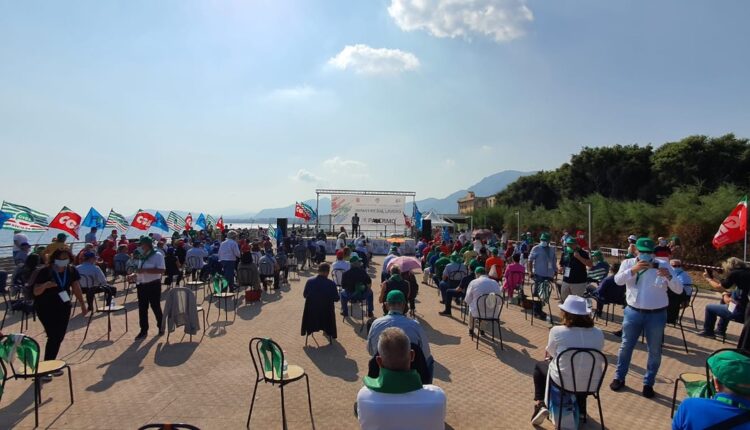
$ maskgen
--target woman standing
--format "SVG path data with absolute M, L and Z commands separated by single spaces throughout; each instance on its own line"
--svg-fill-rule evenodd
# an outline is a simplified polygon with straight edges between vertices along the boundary
M 56 360 L 62 342 L 65 336 L 71 313 L 71 301 L 70 296 L 71 290 L 81 305 L 82 315 L 86 316 L 88 309 L 82 295 L 79 283 L 80 276 L 76 268 L 70 264 L 73 257 L 70 251 L 66 247 L 54 251 L 50 256 L 48 265 L 40 269 L 34 281 L 33 293 L 35 310 L 44 328 L 48 339 L 45 346 L 44 360 Z
M 139 242 L 140 252 L 138 259 L 136 273 L 131 276 L 131 280 L 135 279 L 136 283 L 139 313 L 139 319 L 140 331 L 135 339 L 138 340 L 145 338 L 147 334 L 149 326 L 148 321 L 148 308 L 151 307 L 157 321 L 159 335 L 163 334 L 162 320 L 163 316 L 160 302 L 161 298 L 161 277 L 165 270 L 165 260 L 162 254 L 154 250 L 153 241 L 151 238 L 146 236 L 141 238 Z
M 740 300 L 744 302 L 739 304 L 745 306 L 745 311 L 744 326 L 738 342 L 737 348 L 750 351 L 750 306 L 747 305 L 750 292 L 750 265 L 738 258 L 734 257 L 729 257 L 722 265 L 723 270 L 726 275 L 724 279 L 720 281 L 714 279 L 711 272 L 705 271 L 704 276 L 713 289 L 723 291 L 735 286 L 741 291 Z

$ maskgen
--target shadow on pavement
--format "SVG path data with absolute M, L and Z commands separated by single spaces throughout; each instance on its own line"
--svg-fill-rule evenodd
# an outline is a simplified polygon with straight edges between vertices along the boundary
M 353 382 L 358 380 L 358 366 L 356 361 L 346 357 L 346 350 L 339 342 L 335 341 L 330 345 L 315 348 L 310 346 L 303 348 L 307 355 L 320 371 L 326 375 L 336 377 L 348 381 Z
M 129 379 L 135 376 L 143 370 L 142 362 L 148 353 L 149 349 L 157 342 L 158 337 L 151 337 L 148 342 L 136 341 L 130 346 L 119 356 L 111 362 L 101 364 L 97 368 L 107 367 L 105 372 L 102 377 L 102 380 L 86 388 L 87 391 L 102 392 L 112 387 L 115 383 Z

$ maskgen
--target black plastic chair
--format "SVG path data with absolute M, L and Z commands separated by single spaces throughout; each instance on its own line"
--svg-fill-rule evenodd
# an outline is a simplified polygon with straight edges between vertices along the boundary
M 577 395 L 593 396 L 597 401 L 601 428 L 605 429 L 603 414 L 600 397 L 600 389 L 605 377 L 608 366 L 606 356 L 599 350 L 587 348 L 568 348 L 558 355 L 555 361 L 558 370 L 561 368 L 561 362 L 567 360 L 570 370 L 570 380 L 572 380 L 572 387 L 565 385 L 567 375 L 560 374 L 560 380 L 558 385 L 560 388 L 560 404 L 562 404 L 563 394 L 567 392 Z M 576 374 L 583 374 L 586 378 L 586 382 L 584 386 L 578 386 Z M 560 429 L 560 424 L 562 411 L 560 407 L 560 416 L 555 421 L 557 429 Z M 594 379 L 599 376 L 598 382 Z M 596 371 L 600 368 L 600 373 Z
M 498 327 L 498 333 L 500 341 L 501 350 L 504 350 L 502 334 L 502 330 L 500 324 L 500 317 L 503 307 L 503 299 L 501 295 L 492 293 L 490 294 L 485 294 L 477 298 L 476 305 L 478 316 L 471 319 L 471 330 L 473 334 L 475 322 L 477 327 L 481 332 L 481 321 L 489 321 L 492 329 L 492 340 L 495 341 L 495 333 L 494 328 L 496 323 Z M 480 333 L 476 333 L 476 349 L 478 349 L 479 343 Z M 492 303 L 493 297 L 494 299 L 494 303 Z
M 551 322 L 552 312 L 550 301 L 553 288 L 553 282 L 548 280 L 543 280 L 538 284 L 538 288 L 534 283 L 530 284 L 531 293 L 529 301 L 531 302 L 531 307 L 527 308 L 523 305 L 525 319 L 528 319 L 528 314 L 531 313 L 531 323 L 532 327 L 535 317 L 534 307 L 539 303 L 542 310 L 546 304 L 548 308 L 548 314 Z M 536 292 L 540 294 L 535 295 L 535 287 L 536 288 Z
M 42 402 L 41 397 L 42 383 L 41 378 L 62 370 L 67 369 L 69 383 L 70 399 L 70 404 L 74 403 L 71 369 L 65 361 L 61 360 L 48 360 L 40 361 L 39 357 L 41 356 L 42 352 L 37 341 L 29 336 L 24 336 L 28 339 L 32 341 L 37 352 L 35 363 L 30 368 L 26 363 L 22 363 L 18 368 L 14 365 L 14 359 L 12 356 L 9 361 L 0 358 L 0 365 L 3 375 L 2 386 L 4 387 L 6 381 L 10 379 L 33 379 L 34 383 L 34 402 L 35 424 L 37 428 L 39 424 L 38 409 Z M 9 336 L 2 336 L 0 339 L 2 341 Z
M 693 317 L 694 323 L 696 330 L 698 330 L 698 326 L 696 317 L 694 309 L 694 302 L 697 297 L 699 290 L 697 286 L 690 285 L 691 289 L 691 296 L 689 301 L 686 305 L 682 307 L 679 319 L 680 323 L 685 312 L 689 307 Z
M 304 369 L 299 366 L 293 365 L 288 365 L 285 373 L 282 369 L 281 375 L 277 371 L 277 366 L 283 366 L 285 361 L 283 351 L 277 343 L 270 339 L 259 338 L 255 337 L 250 340 L 249 347 L 253 365 L 257 375 L 254 387 L 246 426 L 250 429 L 250 423 L 257 389 L 259 382 L 269 383 L 273 386 L 278 385 L 280 389 L 281 399 L 282 422 L 284 430 L 288 428 L 287 424 L 284 397 L 284 387 L 288 384 L 304 378 L 307 386 L 308 402 L 312 428 L 315 429 L 311 400 L 309 378 Z M 278 355 L 275 359 L 273 352 L 262 348 L 264 343 L 270 346 L 270 349 L 278 351 Z M 271 363 L 271 369 L 266 370 L 265 363 Z
M 86 339 L 89 328 L 93 318 L 96 313 L 103 313 L 107 315 L 107 324 L 108 328 L 107 333 L 107 340 L 110 340 L 111 328 L 111 314 L 118 312 L 123 312 L 125 320 L 125 332 L 128 333 L 128 327 L 127 308 L 123 305 L 108 306 L 106 300 L 106 294 L 103 290 L 98 292 L 94 293 L 94 297 L 92 309 L 89 310 L 90 314 L 82 342 Z M 87 289 L 97 288 L 93 276 L 81 275 L 79 282 L 82 290 Z M 96 295 L 98 296 L 102 294 L 102 307 L 98 307 Z M 111 298 L 114 299 L 114 293 Z M 75 310 L 75 305 L 73 310 Z

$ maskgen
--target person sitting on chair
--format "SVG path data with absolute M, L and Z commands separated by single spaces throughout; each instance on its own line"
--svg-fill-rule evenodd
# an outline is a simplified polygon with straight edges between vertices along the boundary
M 328 278 L 331 269 L 329 263 L 323 263 L 318 266 L 318 272 L 317 276 L 307 280 L 303 293 L 305 300 L 302 322 L 301 335 L 306 336 L 318 331 L 323 331 L 328 339 L 330 344 L 337 336 L 337 333 L 334 302 L 339 301 L 339 295 L 337 289 L 336 284 Z
M 82 264 L 78 265 L 76 269 L 81 277 L 85 277 L 93 281 L 93 285 L 86 285 L 86 288 L 81 287 L 82 293 L 86 295 L 87 304 L 89 309 L 93 309 L 94 295 L 104 291 L 106 299 L 106 305 L 109 306 L 112 298 L 116 293 L 116 288 L 109 285 L 103 272 L 96 264 L 97 257 L 93 251 L 88 251 L 83 254 L 83 260 Z
M 336 250 L 336 261 L 332 265 L 332 270 L 336 271 L 337 270 L 341 270 L 344 272 L 348 271 L 351 267 L 350 262 L 345 260 L 344 259 L 344 254 L 343 250 Z
M 707 364 L 714 376 L 713 381 L 713 387 L 717 394 L 710 398 L 687 398 L 680 405 L 672 421 L 672 430 L 725 429 L 750 429 L 750 357 L 737 351 L 727 350 L 718 353 L 708 359 Z
M 705 306 L 705 311 L 704 326 L 702 331 L 698 333 L 700 336 L 709 337 L 713 337 L 717 334 L 722 337 L 726 335 L 727 328 L 730 321 L 743 322 L 748 299 L 740 289 L 735 289 L 730 292 L 726 291 L 722 293 L 721 303 L 709 304 Z M 717 316 L 719 319 L 718 325 L 716 324 Z
M 279 286 L 279 278 L 280 268 L 276 260 L 273 256 L 272 251 L 266 250 L 264 255 L 260 259 L 258 263 L 259 272 L 262 283 L 263 282 L 270 278 L 273 279 L 273 288 L 278 290 Z
M 395 265 L 391 265 L 390 273 L 391 275 L 389 279 L 382 283 L 378 302 L 383 304 L 383 308 L 384 314 L 388 314 L 388 310 L 386 302 L 386 298 L 390 291 L 398 290 L 404 294 L 404 298 L 410 296 L 410 286 L 401 276 L 401 271 L 399 266 Z
M 422 430 L 443 428 L 446 414 L 446 396 L 442 389 L 433 385 L 424 385 L 417 371 L 409 369 L 416 353 L 411 349 L 409 337 L 399 327 L 389 327 L 379 335 L 377 348 L 379 355 L 376 360 L 380 369 L 378 378 L 364 377 L 364 386 L 357 395 L 356 410 L 361 430 L 377 429 L 381 430 L 398 429 Z
M 192 242 L 193 247 L 186 251 L 186 260 L 188 267 L 192 272 L 194 277 L 196 273 L 202 280 L 204 271 L 203 269 L 205 265 L 205 261 L 208 257 L 208 253 L 203 247 L 199 239 Z M 199 267 L 193 267 L 193 265 L 197 265 Z
M 563 304 L 558 305 L 562 312 L 562 325 L 556 326 L 550 329 L 548 344 L 545 350 L 545 360 L 537 362 L 533 374 L 535 406 L 531 421 L 532 425 L 541 425 L 548 416 L 549 412 L 544 402 L 548 373 L 551 383 L 559 387 L 563 376 L 566 388 L 573 385 L 572 377 L 574 369 L 567 368 L 571 361 L 561 360 L 561 368 L 557 369 L 556 357 L 565 350 L 571 348 L 587 348 L 601 351 L 604 345 L 604 336 L 600 329 L 594 327 L 594 322 L 590 315 L 586 300 L 580 296 L 569 295 Z M 589 380 L 589 374 L 585 372 L 575 372 L 575 384 L 578 388 L 585 387 Z M 581 421 L 585 421 L 586 413 L 586 395 L 577 395 L 577 402 L 580 413 Z M 591 382 L 590 387 L 597 387 L 602 375 L 598 374 Z
M 381 333 L 389 327 L 397 327 L 403 330 L 409 338 L 410 343 L 418 346 L 421 350 L 431 376 L 434 360 L 431 355 L 429 344 L 425 333 L 419 322 L 406 316 L 405 313 L 407 309 L 406 297 L 401 290 L 391 290 L 387 295 L 385 299 L 385 303 L 387 307 L 387 315 L 374 320 L 369 330 L 367 340 L 367 349 L 369 354 L 374 357 L 377 353 L 378 340 Z
M 596 310 L 595 310 L 597 317 L 601 317 L 602 315 L 604 305 L 610 303 L 622 305 L 625 305 L 626 301 L 625 302 L 626 289 L 624 285 L 618 285 L 614 280 L 614 275 L 619 271 L 620 263 L 615 263 L 610 269 L 610 275 L 604 278 L 596 290 L 591 295 L 596 301 Z
M 342 309 L 341 313 L 344 317 L 348 317 L 348 310 L 347 303 L 352 300 L 366 300 L 368 316 L 370 318 L 374 317 L 373 312 L 374 308 L 373 299 L 373 294 L 371 288 L 371 279 L 367 273 L 362 267 L 361 259 L 356 255 L 353 255 L 350 260 L 351 268 L 342 275 L 342 286 L 343 290 L 341 294 L 341 301 Z
M 458 253 L 454 252 L 450 258 L 450 263 L 447 264 L 442 271 L 442 279 L 438 285 L 443 299 L 448 289 L 454 289 L 458 287 L 460 283 L 460 280 L 464 278 L 468 272 L 467 266 L 463 264 L 462 258 Z

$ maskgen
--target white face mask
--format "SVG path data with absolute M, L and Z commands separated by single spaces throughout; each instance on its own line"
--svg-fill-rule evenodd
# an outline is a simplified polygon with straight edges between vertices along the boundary
M 63 260 L 55 260 L 54 262 L 55 266 L 59 268 L 63 268 L 67 266 L 69 262 L 68 258 Z
M 540 242 L 541 246 L 546 247 L 549 245 L 549 242 L 545 241 L 542 241 Z

